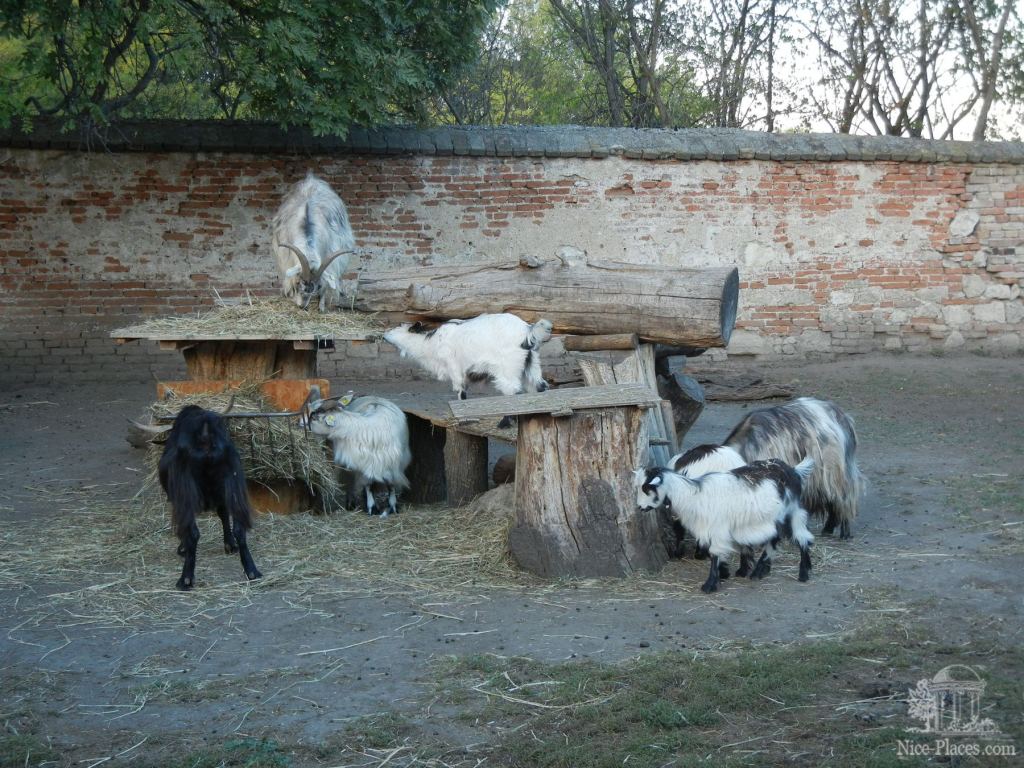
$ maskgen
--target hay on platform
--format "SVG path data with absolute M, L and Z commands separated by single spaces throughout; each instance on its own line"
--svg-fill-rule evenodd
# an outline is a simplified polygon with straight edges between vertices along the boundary
M 379 337 L 386 329 L 373 313 L 339 310 L 322 313 L 315 309 L 305 310 L 283 297 L 258 299 L 248 299 L 236 304 L 223 305 L 195 314 L 184 314 L 153 318 L 142 323 L 118 330 L 117 334 L 124 337 L 143 337 L 155 335 L 175 336 L 185 338 L 192 336 L 222 336 L 226 337 L 262 335 L 270 338 L 290 336 L 305 336 L 327 338 L 350 336 Z
M 227 418 L 231 438 L 237 447 L 248 479 L 257 482 L 288 480 L 304 483 L 320 498 L 325 509 L 334 510 L 343 506 L 344 494 L 336 469 L 326 450 L 323 438 L 305 431 L 294 417 L 271 417 L 267 418 Z M 154 422 L 171 420 L 185 405 L 195 405 L 219 412 L 225 411 L 233 399 L 233 412 L 274 412 L 279 410 L 261 396 L 258 383 L 219 393 L 195 394 L 176 396 L 153 403 L 149 408 Z M 147 450 L 147 465 L 152 469 L 146 484 L 155 490 L 157 481 L 155 470 L 164 447 L 162 443 L 153 441 Z

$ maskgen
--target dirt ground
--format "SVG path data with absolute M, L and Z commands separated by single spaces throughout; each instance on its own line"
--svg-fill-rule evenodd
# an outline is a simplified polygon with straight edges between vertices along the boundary
M 172 590 L 180 568 L 169 533 L 157 538 L 144 557 L 160 578 L 158 588 L 124 578 L 115 540 L 97 562 L 77 563 L 76 545 L 58 532 L 73 520 L 84 558 L 98 558 L 88 523 L 98 504 L 133 515 L 131 500 L 143 477 L 142 454 L 125 442 L 124 417 L 138 415 L 150 400 L 152 385 L 108 385 L 4 392 L 0 405 L 0 720 L 10 765 L 410 765 L 411 745 L 428 740 L 445 748 L 417 764 L 476 765 L 487 759 L 488 744 L 502 737 L 502 723 L 476 717 L 473 701 L 489 696 L 470 686 L 463 696 L 442 695 L 452 660 L 525 657 L 538 663 L 618 662 L 661 653 L 703 654 L 733 647 L 800 647 L 825 638 L 840 639 L 864 626 L 902 628 L 912 618 L 921 637 L 957 646 L 1018 647 L 1022 645 L 1024 538 L 1024 363 L 1023 359 L 858 357 L 837 362 L 762 369 L 800 394 L 833 398 L 856 417 L 862 448 L 858 460 L 871 485 L 850 543 L 818 537 L 811 582 L 797 583 L 792 554 L 763 582 L 730 579 L 713 598 L 698 592 L 705 564 L 673 561 L 656 577 L 625 589 L 602 583 L 496 586 L 468 581 L 443 589 L 377 588 L 374 578 L 348 581 L 326 571 L 316 589 L 295 589 L 260 520 L 249 541 L 268 583 L 244 587 L 237 559 L 220 554 L 218 536 L 205 534 L 200 547 L 198 598 Z M 710 404 L 686 439 L 686 446 L 720 440 L 753 404 Z M 97 618 L 92 601 L 112 589 L 136 591 L 140 610 Z M 290 750 L 233 760 L 209 749 L 242 741 L 248 746 L 287 743 Z M 345 528 L 357 513 L 343 512 L 320 519 L 318 525 Z M 397 725 L 378 742 L 366 735 L 366 725 L 381 721 Z M 811 749 L 797 764 L 828 763 Z M 48 547 L 61 550 L 47 568 Z

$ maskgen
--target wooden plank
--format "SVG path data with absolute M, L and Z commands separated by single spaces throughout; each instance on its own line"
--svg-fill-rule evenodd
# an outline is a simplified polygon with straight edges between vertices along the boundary
M 455 425 L 462 432 L 514 443 L 517 436 L 516 426 L 498 428 L 499 417 L 488 418 L 460 425 L 453 416 L 448 404 L 449 396 L 444 394 L 422 393 L 407 393 L 389 394 L 387 397 L 410 416 L 421 419 L 438 428 L 445 429 Z
M 564 350 L 572 352 L 582 352 L 602 350 L 628 350 L 635 349 L 639 343 L 639 337 L 634 332 L 624 334 L 615 334 L 584 336 L 566 336 L 563 340 Z
M 603 386 L 561 389 L 510 396 L 500 396 L 450 401 L 449 406 L 456 420 L 462 424 L 467 420 L 494 417 L 582 410 L 623 406 L 656 407 L 660 406 L 660 397 L 651 387 L 640 384 L 615 384 Z

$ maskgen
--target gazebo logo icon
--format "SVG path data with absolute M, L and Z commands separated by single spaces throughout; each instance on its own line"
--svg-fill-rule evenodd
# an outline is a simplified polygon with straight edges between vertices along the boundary
M 971 736 L 985 738 L 1000 738 L 1005 736 L 990 718 L 981 718 L 981 699 L 986 683 L 973 668 L 965 665 L 951 665 L 940 670 L 933 678 L 919 680 L 915 689 L 909 690 L 908 703 L 910 716 L 923 720 L 924 727 L 910 730 L 946 736 Z

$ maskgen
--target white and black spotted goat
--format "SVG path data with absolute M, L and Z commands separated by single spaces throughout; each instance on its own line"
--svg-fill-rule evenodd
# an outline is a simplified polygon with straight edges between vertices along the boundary
M 803 397 L 782 405 L 753 411 L 738 424 L 724 441 L 724 445 L 738 452 L 746 463 L 773 458 L 793 465 L 808 456 L 815 461 L 815 469 L 803 486 L 802 503 L 811 515 L 824 517 L 823 535 L 832 535 L 839 526 L 840 538 L 851 538 L 851 523 L 856 518 L 859 500 L 864 488 L 864 480 L 856 462 L 857 437 L 852 419 L 834 403 L 807 397 Z
M 409 356 L 437 379 L 449 382 L 460 399 L 464 399 L 470 381 L 489 381 L 504 395 L 544 391 L 549 387 L 542 376 L 539 348 L 551 337 L 552 325 L 548 320 L 540 320 L 530 325 L 512 313 L 484 314 L 468 320 L 450 320 L 431 330 L 421 323 L 405 324 L 385 332 L 384 339 L 399 349 L 403 357 Z M 501 425 L 509 424 L 507 416 Z
M 314 433 L 326 437 L 332 444 L 335 463 L 344 471 L 351 474 L 350 497 L 365 505 L 366 513 L 386 515 L 398 512 L 398 494 L 409 486 L 405 473 L 411 459 L 407 421 L 404 412 L 389 400 L 373 396 L 333 398 L 322 400 L 318 389 L 314 387 L 310 399 L 309 429 Z
M 273 247 L 282 283 L 282 293 L 304 309 L 317 297 L 321 312 L 341 303 L 341 280 L 354 247 L 354 238 L 344 203 L 328 184 L 315 176 L 310 172 L 305 179 L 295 184 L 284 199 L 273 220 Z
M 690 479 L 694 479 L 710 472 L 724 472 L 743 466 L 747 463 L 738 452 L 729 447 L 711 444 L 703 444 L 671 457 L 667 463 L 668 468 Z M 677 557 L 683 555 L 683 544 L 686 533 L 685 529 L 676 517 L 666 510 L 662 512 L 668 517 L 675 536 L 674 546 L 670 543 L 672 537 L 666 537 L 666 544 L 670 549 L 671 556 Z M 697 544 L 694 556 L 698 559 L 705 559 L 708 551 Z M 728 569 L 723 564 L 721 571 L 723 575 L 728 575 Z
M 801 486 L 814 467 L 814 460 L 808 457 L 794 468 L 778 460 L 760 461 L 725 472 L 712 472 L 693 479 L 664 468 L 636 470 L 637 504 L 641 509 L 659 509 L 666 505 L 685 528 L 693 533 L 699 545 L 707 548 L 711 555 L 709 577 L 700 589 L 708 594 L 719 588 L 721 562 L 734 552 L 740 551 L 740 566 L 736 575 L 759 579 L 768 575 L 778 542 L 782 537 L 794 541 L 800 549 L 799 581 L 807 582 L 811 568 L 810 553 L 813 537 L 807 529 L 807 513 L 800 504 Z M 755 567 L 751 568 L 752 553 L 764 545 L 765 549 Z

